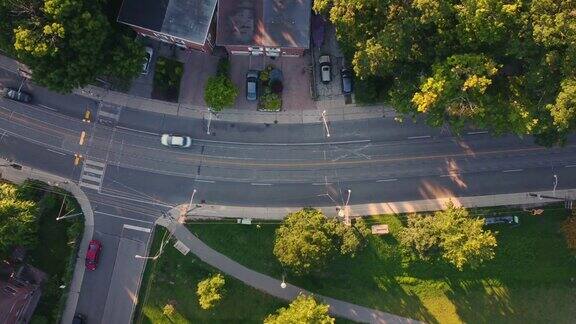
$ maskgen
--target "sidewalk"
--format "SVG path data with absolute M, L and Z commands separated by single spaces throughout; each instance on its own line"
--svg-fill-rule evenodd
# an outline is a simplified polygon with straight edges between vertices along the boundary
M 218 113 L 215 119 L 221 121 L 244 123 L 266 124 L 298 124 L 321 123 L 320 115 L 322 110 L 326 109 L 326 118 L 329 122 L 372 118 L 395 117 L 396 113 L 393 108 L 381 105 L 373 106 L 357 106 L 327 101 L 317 105 L 324 107 L 319 109 L 304 109 L 299 111 L 279 112 L 264 112 L 233 109 L 226 109 Z M 208 119 L 207 107 L 168 102 L 140 97 L 113 91 L 91 85 L 81 89 L 77 89 L 73 92 L 78 95 L 96 100 L 100 100 L 104 103 L 145 111 L 198 119 Z M 18 74 L 20 69 L 28 69 L 17 61 L 0 54 L 0 68 Z
M 201 119 L 208 119 L 208 112 L 207 107 L 161 101 L 153 99 L 138 97 L 93 86 L 88 86 L 73 92 L 79 95 L 96 100 L 100 100 L 105 103 L 139 110 L 183 117 Z M 225 109 L 217 114 L 216 120 L 230 122 L 267 124 L 298 124 L 321 123 L 321 110 L 315 109 L 285 112 L 264 112 L 233 109 Z M 395 117 L 396 113 L 392 107 L 382 106 L 332 106 L 326 109 L 326 118 L 329 122 L 372 118 Z
M 17 184 L 21 184 L 28 179 L 38 180 L 60 188 L 73 194 L 73 195 L 80 205 L 85 219 L 84 230 L 83 236 L 78 251 L 75 268 L 72 279 L 68 288 L 68 295 L 61 321 L 63 324 L 71 323 L 75 312 L 85 271 L 84 258 L 89 242 L 93 235 L 94 227 L 94 215 L 89 200 L 79 186 L 67 179 L 44 172 L 23 166 L 21 170 L 17 170 L 11 167 L 0 167 L 0 178 Z M 0 158 L 0 166 L 10 162 Z
M 527 206 L 560 201 L 552 199 L 541 199 L 530 196 L 528 192 L 518 193 L 463 197 L 442 198 L 425 200 L 390 202 L 350 205 L 345 208 L 348 215 L 353 217 L 384 214 L 395 214 L 442 210 L 446 204 L 451 201 L 457 206 L 472 208 L 498 206 Z M 278 207 L 274 208 L 262 207 L 247 207 L 212 205 L 202 205 L 202 207 L 196 208 L 187 217 L 192 220 L 202 218 L 244 218 L 281 220 L 289 213 L 302 209 L 298 207 Z M 534 192 L 530 193 L 546 196 L 554 196 L 562 199 L 566 198 L 576 200 L 576 189 L 561 190 Z M 334 207 L 320 207 L 324 214 L 331 217 L 337 216 L 338 210 Z
M 182 224 L 177 222 L 164 219 L 159 219 L 157 224 L 165 227 L 181 242 L 193 253 L 203 261 L 227 274 L 232 276 L 252 287 L 276 297 L 284 300 L 291 301 L 301 293 L 312 295 L 312 293 L 290 284 L 286 282 L 286 288 L 281 288 L 281 281 L 245 267 L 209 247 L 195 236 Z M 352 320 L 357 322 L 372 323 L 420 323 L 420 322 L 388 313 L 319 295 L 314 295 L 318 298 L 330 305 L 330 313 L 336 316 Z M 170 211 L 172 217 L 176 217 L 180 212 L 180 208 L 175 208 Z

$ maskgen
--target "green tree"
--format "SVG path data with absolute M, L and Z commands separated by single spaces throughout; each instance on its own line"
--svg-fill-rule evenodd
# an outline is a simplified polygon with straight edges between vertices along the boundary
M 520 135 L 534 135 L 538 144 L 551 145 L 564 143 L 570 129 L 559 129 L 547 105 L 554 104 L 563 80 L 576 78 L 576 19 L 573 0 L 544 0 L 540 1 L 520 0 L 364 0 L 316 0 L 313 9 L 327 15 L 335 26 L 338 40 L 345 55 L 352 64 L 357 77 L 363 79 L 376 78 L 383 81 L 379 88 L 386 88 L 390 101 L 400 114 L 399 118 L 424 115 L 429 124 L 439 127 L 447 124 L 458 130 L 465 125 L 472 125 L 500 133 L 514 133 Z
M 575 5 L 573 0 L 539 0 L 530 2 L 530 9 L 531 19 L 533 23 L 533 36 L 536 41 L 549 47 L 556 46 L 562 46 L 568 43 L 574 43 L 576 40 L 576 15 L 574 15 Z
M 34 202 L 23 199 L 19 193 L 18 188 L 12 185 L 4 183 L 0 185 L 0 238 L 0 255 L 6 255 L 12 247 L 19 245 L 26 247 L 32 247 L 36 244 L 37 224 L 36 216 L 37 212 L 37 207 Z
M 210 77 L 207 81 L 206 87 L 205 88 L 204 99 L 206 103 L 212 110 L 216 111 L 220 111 L 225 108 L 233 105 L 236 98 L 238 94 L 238 90 L 229 78 L 221 75 L 219 76 Z
M 365 242 L 366 230 L 365 224 L 360 220 L 354 227 L 347 227 L 336 219 L 328 218 L 319 210 L 312 208 L 305 208 L 301 210 L 287 215 L 282 224 L 276 231 L 274 247 L 273 252 L 281 264 L 289 269 L 297 275 L 302 275 L 322 270 L 332 258 L 339 254 L 353 257 Z
M 561 89 L 554 104 L 547 105 L 547 107 L 551 112 L 555 124 L 560 131 L 572 130 L 576 128 L 576 79 L 570 79 L 568 80 L 564 80 L 561 84 Z
M 270 314 L 264 321 L 265 324 L 289 324 L 293 323 L 304 324 L 334 324 L 336 320 L 328 315 L 329 305 L 319 303 L 311 296 L 301 295 L 300 295 L 290 303 L 288 308 L 282 308 L 277 311 L 277 314 Z
M 56 91 L 67 92 L 95 81 L 97 77 L 108 76 L 113 78 L 130 79 L 139 74 L 144 57 L 143 47 L 132 39 L 123 36 L 120 28 L 114 29 L 103 12 L 103 2 L 86 0 L 48 0 L 44 1 L 26 0 L 21 1 L 3 0 L 0 4 L 0 17 L 8 18 L 8 22 L 2 22 L 3 30 L 12 30 L 14 33 L 4 33 L 0 46 L 14 54 L 32 69 L 32 78 L 38 83 Z
M 209 309 L 215 306 L 222 298 L 225 293 L 224 287 L 225 283 L 224 277 L 220 274 L 216 274 L 208 278 L 199 282 L 197 286 L 197 293 L 199 300 L 199 304 L 202 309 Z
M 173 304 L 169 303 L 163 307 L 163 315 L 168 316 L 166 317 L 171 317 L 175 312 L 175 308 Z
M 461 271 L 465 266 L 476 268 L 486 261 L 493 259 L 495 255 L 494 249 L 498 245 L 494 234 L 489 230 L 483 230 L 484 221 L 470 216 L 467 210 L 463 208 L 457 208 L 450 202 L 445 210 L 439 211 L 431 215 L 423 216 L 411 215 L 408 220 L 408 224 L 400 233 L 400 242 L 402 246 L 415 253 L 424 260 L 438 255 Z

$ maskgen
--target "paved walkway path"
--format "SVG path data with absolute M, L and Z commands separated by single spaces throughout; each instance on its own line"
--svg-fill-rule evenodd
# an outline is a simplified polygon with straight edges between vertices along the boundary
M 396 113 L 392 107 L 379 105 L 369 106 L 344 105 L 337 101 L 327 101 L 320 104 L 324 108 L 304 109 L 297 111 L 266 112 L 232 109 L 226 109 L 215 116 L 214 120 L 243 123 L 293 124 L 312 123 L 322 123 L 321 114 L 325 109 L 327 122 L 373 118 L 395 117 Z M 207 107 L 161 101 L 108 90 L 94 86 L 88 86 L 82 89 L 73 90 L 75 94 L 110 104 L 139 110 L 198 119 L 207 119 L 209 115 Z M 15 73 L 19 74 L 19 69 L 27 70 L 27 67 L 17 61 L 0 54 L 0 68 Z
M 294 300 L 300 293 L 309 294 L 313 293 L 287 283 L 285 288 L 281 288 L 281 281 L 250 269 L 236 262 L 224 255 L 212 249 L 194 235 L 182 224 L 173 220 L 159 219 L 158 224 L 168 228 L 170 232 L 194 254 L 203 261 L 225 273 L 234 277 L 248 285 L 281 299 L 289 301 Z M 374 323 L 421 323 L 414 320 L 357 305 L 328 297 L 318 295 L 314 295 L 318 298 L 322 300 L 330 306 L 330 313 L 336 316 L 349 319 L 357 322 Z M 179 207 L 170 212 L 172 217 L 177 218 L 180 212 Z
M 346 213 L 352 217 L 371 215 L 409 213 L 415 212 L 436 211 L 444 208 L 448 202 L 452 202 L 457 206 L 469 208 L 474 208 L 496 206 L 527 206 L 560 201 L 566 199 L 576 200 L 576 189 L 568 189 L 564 190 L 530 192 L 464 197 L 452 197 L 410 201 L 386 202 L 350 205 L 345 208 Z M 189 213 L 189 218 L 193 219 L 204 218 L 242 218 L 265 219 L 282 219 L 289 213 L 302 209 L 298 207 L 251 207 L 208 205 L 202 205 Z M 338 211 L 335 206 L 319 208 L 328 216 L 336 216 Z M 557 197 L 558 199 L 539 198 L 533 196 L 534 194 L 546 197 Z
M 0 159 L 0 178 L 4 179 L 13 183 L 20 184 L 29 179 L 38 180 L 60 188 L 73 194 L 81 207 L 84 218 L 84 233 L 78 250 L 77 257 L 72 279 L 69 287 L 67 299 L 64 311 L 62 315 L 61 323 L 71 323 L 76 309 L 84 276 L 85 267 L 84 263 L 85 255 L 89 242 L 93 236 L 94 226 L 94 214 L 90 202 L 79 186 L 67 179 L 48 173 L 23 166 L 21 170 L 17 170 L 11 167 L 7 166 L 10 162 L 4 159 Z

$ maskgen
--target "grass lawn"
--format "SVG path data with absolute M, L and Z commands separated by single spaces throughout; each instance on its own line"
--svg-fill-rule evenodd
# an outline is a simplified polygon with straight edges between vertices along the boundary
M 46 273 L 49 277 L 42 289 L 42 295 L 34 314 L 33 321 L 44 317 L 48 323 L 57 323 L 62 313 L 67 291 L 75 263 L 76 248 L 79 243 L 83 229 L 83 219 L 78 217 L 56 221 L 59 212 L 62 205 L 63 191 L 56 193 L 46 192 L 40 188 L 48 188 L 45 184 L 38 182 L 30 182 L 32 188 L 29 192 L 29 199 L 37 201 L 39 209 L 38 221 L 39 225 L 38 234 L 38 243 L 35 249 L 28 251 L 27 262 Z M 80 208 L 75 200 L 67 194 L 66 203 L 62 211 L 62 216 L 70 211 L 70 214 L 79 212 Z M 58 287 L 62 285 L 66 286 L 65 290 Z
M 158 57 L 155 65 L 153 85 L 152 98 L 162 100 L 174 102 L 178 102 L 181 79 L 184 71 L 183 63 L 175 60 L 163 57 Z
M 135 313 L 135 323 L 261 323 L 266 316 L 277 309 L 286 305 L 284 302 L 245 285 L 229 276 L 225 276 L 226 284 L 225 283 L 226 294 L 220 303 L 210 310 L 203 310 L 199 307 L 196 292 L 198 282 L 218 271 L 189 254 L 184 256 L 169 244 L 162 255 L 157 261 L 148 262 L 142 282 L 139 299 L 141 303 Z M 154 255 L 158 249 L 160 242 L 165 231 L 163 228 L 157 228 L 151 250 L 150 255 Z M 176 311 L 170 319 L 162 314 L 162 309 L 168 302 L 174 302 Z
M 499 212 L 520 217 L 520 227 L 498 226 L 491 228 L 497 231 L 498 246 L 495 259 L 476 271 L 470 270 L 459 272 L 443 262 L 411 262 L 400 252 L 395 235 L 403 225 L 404 217 L 396 215 L 385 215 L 368 218 L 369 223 L 388 223 L 392 234 L 384 237 L 371 237 L 365 250 L 353 259 L 341 258 L 332 263 L 322 275 L 309 276 L 300 278 L 289 276 L 288 281 L 314 292 L 431 323 L 456 323 L 461 322 L 484 323 L 572 323 L 576 315 L 576 283 L 570 280 L 576 277 L 576 259 L 567 249 L 562 235 L 559 231 L 559 224 L 566 216 L 565 210 L 554 208 L 546 209 L 543 215 L 533 216 L 521 211 L 497 208 Z M 282 269 L 272 252 L 275 224 L 261 224 L 260 229 L 255 226 L 238 225 L 231 222 L 214 224 L 190 224 L 189 228 L 210 246 L 251 268 L 281 278 Z M 493 212 L 484 210 L 480 213 Z

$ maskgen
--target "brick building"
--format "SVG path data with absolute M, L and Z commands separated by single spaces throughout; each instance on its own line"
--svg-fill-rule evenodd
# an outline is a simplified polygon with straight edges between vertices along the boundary
M 216 44 L 223 47 L 232 55 L 301 56 L 310 46 L 311 0 L 124 0 L 118 18 L 119 22 L 129 25 L 140 34 L 190 49 L 211 52 Z
M 210 53 L 214 49 L 215 31 L 214 16 L 216 8 L 217 0 L 124 0 L 118 16 L 117 21 L 130 26 L 139 34 L 182 47 Z

